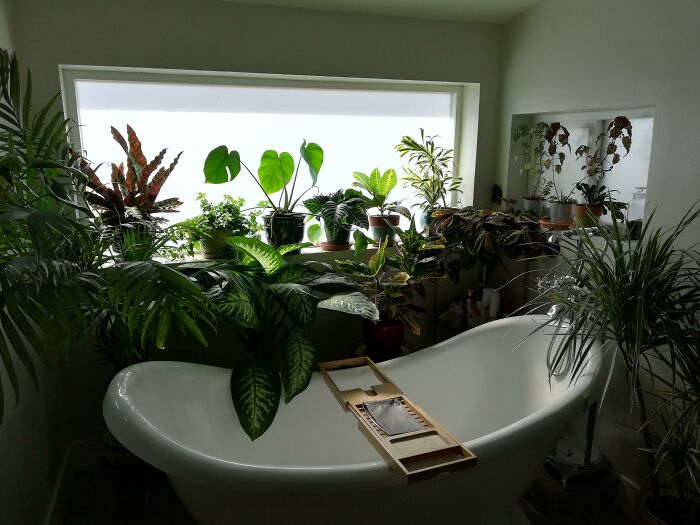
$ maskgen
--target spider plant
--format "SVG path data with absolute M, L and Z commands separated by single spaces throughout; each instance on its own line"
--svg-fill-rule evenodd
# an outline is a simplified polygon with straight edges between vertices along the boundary
M 668 230 L 652 228 L 653 214 L 643 228 L 638 242 L 624 240 L 616 220 L 610 229 L 598 228 L 599 239 L 594 239 L 583 229 L 577 239 L 561 240 L 568 278 L 556 289 L 547 291 L 544 295 L 562 305 L 557 315 L 539 327 L 568 324 L 556 349 L 553 366 L 555 370 L 569 356 L 573 361 L 573 381 L 583 369 L 596 340 L 609 341 L 624 364 L 633 398 L 640 414 L 642 435 L 645 450 L 654 452 L 647 455 L 653 498 L 659 499 L 659 474 L 669 459 L 669 449 L 680 435 L 697 434 L 700 410 L 698 391 L 700 372 L 698 365 L 698 343 L 700 339 L 700 327 L 697 314 L 700 309 L 700 254 L 696 249 L 680 249 L 681 238 L 700 215 L 700 208 L 696 203 L 674 227 Z M 644 390 L 641 378 L 643 372 L 650 374 L 653 380 L 668 386 L 662 394 L 670 415 L 676 415 L 664 423 L 665 432 L 660 439 L 654 439 L 653 430 L 657 413 L 647 407 L 648 392 Z M 698 450 L 694 447 L 694 468 L 685 469 L 685 486 L 694 486 L 694 498 L 700 496 L 698 481 Z M 683 400 L 683 409 L 678 411 L 678 402 Z

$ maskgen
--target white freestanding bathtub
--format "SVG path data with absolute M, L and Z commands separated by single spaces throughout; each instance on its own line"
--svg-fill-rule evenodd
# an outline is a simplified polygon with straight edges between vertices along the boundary
M 282 404 L 269 431 L 252 443 L 240 426 L 230 398 L 230 370 L 181 362 L 149 362 L 128 367 L 114 378 L 104 399 L 103 412 L 109 429 L 124 446 L 168 475 L 174 488 L 195 519 L 202 524 L 397 524 L 432 523 L 487 524 L 528 523 L 516 506 L 567 420 L 584 410 L 602 361 L 600 347 L 596 348 L 582 376 L 572 385 L 568 376 L 549 381 L 545 358 L 553 330 L 547 328 L 518 344 L 543 318 L 530 316 L 494 321 L 425 350 L 378 365 L 414 401 L 479 456 L 477 467 L 406 485 L 385 463 L 358 430 L 355 418 L 342 410 L 319 374 L 315 374 L 308 389 L 287 405 Z M 348 380 L 359 371 L 346 370 Z

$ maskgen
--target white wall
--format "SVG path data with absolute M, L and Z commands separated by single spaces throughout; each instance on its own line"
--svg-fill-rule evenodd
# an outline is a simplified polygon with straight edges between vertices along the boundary
M 497 180 L 514 191 L 518 188 L 517 170 L 512 170 L 508 181 L 508 164 L 512 116 L 525 113 L 573 112 L 612 108 L 612 113 L 624 114 L 624 108 L 653 107 L 655 116 L 648 184 L 647 211 L 656 206 L 658 224 L 671 225 L 700 197 L 700 125 L 700 105 L 697 100 L 700 89 L 700 3 L 696 0 L 677 0 L 661 2 L 656 0 L 587 0 L 542 0 L 539 4 L 506 26 L 503 51 L 500 126 L 497 163 Z M 633 423 L 635 418 L 630 415 L 629 394 L 625 387 L 623 374 L 618 374 L 603 411 L 597 443 L 608 455 L 617 471 L 643 487 L 646 483 L 643 455 L 635 450 L 636 436 L 618 423 Z M 700 224 L 689 235 L 691 241 L 700 241 Z
M 9 0 L 0 0 L 0 48 L 6 49 L 10 51 L 14 49 L 13 40 L 13 34 L 10 22 Z
M 497 179 L 505 186 L 509 185 L 507 167 L 512 114 L 529 113 L 564 112 L 613 108 L 613 112 L 624 113 L 623 108 L 654 106 L 655 119 L 648 185 L 647 209 L 657 206 L 659 222 L 673 224 L 700 196 L 700 157 L 697 152 L 700 141 L 700 105 L 697 100 L 700 89 L 700 68 L 697 64 L 700 53 L 700 2 L 693 0 L 660 1 L 656 0 L 588 0 L 543 0 L 506 27 L 503 51 L 501 115 L 497 163 Z M 696 228 L 693 239 L 700 240 L 700 228 Z
M 480 122 L 476 171 L 476 203 L 490 201 L 496 131 L 492 124 L 496 120 L 500 38 L 502 27 L 497 25 L 458 23 L 296 9 L 244 5 L 214 0 L 16 0 L 13 4 L 17 52 L 31 68 L 41 95 L 47 96 L 59 88 L 57 64 L 103 65 L 372 78 L 408 79 L 481 83 Z

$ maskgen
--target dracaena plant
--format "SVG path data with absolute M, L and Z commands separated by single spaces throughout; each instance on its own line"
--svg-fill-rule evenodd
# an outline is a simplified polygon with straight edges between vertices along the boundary
M 420 204 L 421 208 L 426 211 L 448 206 L 447 199 L 448 195 L 454 193 L 461 193 L 462 179 L 454 174 L 453 150 L 436 145 L 434 136 L 426 136 L 421 127 L 419 141 L 409 136 L 404 136 L 401 141 L 395 148 L 399 155 L 408 159 L 409 166 L 403 168 L 405 172 L 404 182 L 406 187 L 411 187 L 424 200 Z
M 378 168 L 372 170 L 369 176 L 360 172 L 354 172 L 353 176 L 355 179 L 353 186 L 360 188 L 366 192 L 365 204 L 367 209 L 376 208 L 380 216 L 385 216 L 393 212 L 398 213 L 410 219 L 411 215 L 410 211 L 405 207 L 400 205 L 398 201 L 390 202 L 387 201 L 389 194 L 395 187 L 398 181 L 395 170 L 389 168 L 382 175 Z
M 585 177 L 575 185 L 580 192 L 587 206 L 602 206 L 605 214 L 609 209 L 619 220 L 623 217 L 622 212 L 626 207 L 625 203 L 615 201 L 610 198 L 611 192 L 603 183 L 605 177 L 630 151 L 632 143 L 632 123 L 626 116 L 618 116 L 609 123 L 607 129 L 607 135 L 603 132 L 597 137 L 595 150 L 587 145 L 579 145 L 575 151 L 577 159 L 585 161 L 580 170 L 585 170 Z M 604 154 L 599 149 L 600 142 L 607 139 Z M 625 151 L 624 155 L 620 155 L 620 144 Z
M 148 223 L 159 222 L 163 218 L 155 218 L 154 214 L 175 212 L 182 203 L 178 198 L 172 198 L 157 200 L 162 187 L 176 166 L 182 153 L 178 154 L 167 168 L 161 165 L 168 149 L 163 149 L 153 160 L 148 161 L 143 152 L 141 143 L 132 127 L 127 125 L 128 143 L 116 128 L 111 127 L 111 132 L 114 139 L 122 148 L 127 157 L 126 163 L 112 163 L 110 180 L 108 184 L 101 181 L 96 172 L 85 159 L 81 159 L 80 166 L 87 178 L 87 183 L 92 192 L 86 194 L 85 199 L 99 211 L 104 224 L 112 226 L 134 222 Z
M 238 251 L 243 264 L 224 263 L 204 268 L 201 273 L 212 281 L 208 286 L 210 298 L 216 303 L 220 318 L 233 322 L 246 356 L 232 368 L 231 389 L 232 400 L 242 426 L 253 441 L 262 435 L 273 422 L 284 390 L 284 402 L 288 403 L 308 386 L 316 363 L 316 349 L 305 333 L 313 323 L 318 308 L 334 310 L 375 320 L 379 318 L 376 307 L 359 292 L 352 281 L 334 272 L 331 265 L 310 261 L 301 264 L 285 263 L 284 254 L 297 249 L 300 245 L 287 245 L 276 249 L 257 239 L 233 236 L 226 241 Z
M 256 176 L 241 159 L 239 152 L 234 150 L 229 150 L 226 145 L 219 146 L 210 151 L 205 161 L 203 169 L 206 183 L 220 184 L 232 181 L 240 174 L 242 167 L 249 174 L 264 194 L 272 213 L 293 213 L 303 196 L 316 187 L 318 176 L 324 160 L 324 150 L 317 144 L 304 141 L 300 147 L 300 157 L 296 165 L 291 154 L 284 152 L 279 153 L 274 150 L 267 150 L 262 154 Z M 302 161 L 307 165 L 309 173 L 311 185 L 296 197 L 297 182 Z M 276 203 L 273 195 L 280 192 Z
M 365 229 L 369 227 L 365 200 L 359 191 L 351 189 L 337 191 L 331 194 L 321 194 L 304 201 L 304 205 L 310 213 L 322 219 L 329 240 L 335 237 L 343 229 L 348 230 L 353 226 Z M 317 238 L 320 234 L 320 228 L 317 224 L 309 227 L 309 239 Z

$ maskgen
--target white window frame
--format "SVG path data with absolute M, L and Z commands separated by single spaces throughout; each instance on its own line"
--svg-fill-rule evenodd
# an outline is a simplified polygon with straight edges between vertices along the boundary
M 454 94 L 452 112 L 455 125 L 454 157 L 455 171 L 462 179 L 461 195 L 453 191 L 450 204 L 455 205 L 460 201 L 462 206 L 473 205 L 479 108 L 479 84 L 450 82 L 433 82 L 405 80 L 309 76 L 254 73 L 224 72 L 97 66 L 59 65 L 59 72 L 64 112 L 67 117 L 80 125 L 79 118 L 76 82 L 83 80 L 207 85 L 336 89 L 449 93 Z M 81 126 L 77 125 L 70 130 L 70 141 L 82 150 Z

